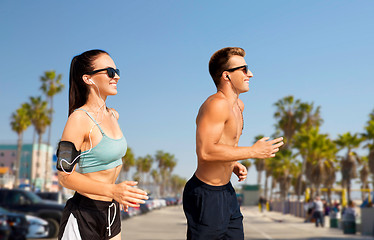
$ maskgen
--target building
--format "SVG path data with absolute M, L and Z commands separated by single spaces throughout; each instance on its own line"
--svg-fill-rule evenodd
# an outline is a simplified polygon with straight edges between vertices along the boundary
M 47 174 L 48 183 L 50 186 L 53 173 L 53 168 L 55 169 L 53 165 L 53 148 L 45 144 L 41 144 L 39 149 L 39 144 L 24 144 L 22 147 L 20 163 L 20 173 L 19 175 L 20 183 L 24 183 L 28 182 L 35 186 L 35 188 L 42 189 L 45 179 L 45 175 Z M 4 187 L 9 185 L 9 181 L 14 182 L 15 170 L 15 164 L 17 156 L 17 144 L 10 145 L 2 144 L 0 147 L 0 168 L 7 168 L 8 170 L 3 170 L 4 174 L 0 174 L 0 184 L 3 184 Z M 46 158 L 48 158 L 47 167 L 46 164 Z

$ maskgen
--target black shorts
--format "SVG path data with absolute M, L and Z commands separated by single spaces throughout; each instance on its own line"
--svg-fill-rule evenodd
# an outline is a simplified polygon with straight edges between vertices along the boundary
M 186 184 L 183 194 L 183 207 L 187 220 L 187 239 L 207 239 L 211 240 L 220 239 L 229 239 L 240 240 L 244 239 L 243 226 L 243 219 L 237 199 L 235 191 L 230 182 L 228 184 L 221 186 L 211 186 L 201 181 L 194 175 Z
M 79 239 L 86 240 L 104 240 L 112 238 L 119 234 L 121 231 L 121 227 L 120 210 L 118 202 L 114 201 L 111 202 L 95 200 L 86 197 L 76 192 L 72 198 L 68 200 L 64 209 L 60 225 L 58 239 L 63 239 L 74 240 Z

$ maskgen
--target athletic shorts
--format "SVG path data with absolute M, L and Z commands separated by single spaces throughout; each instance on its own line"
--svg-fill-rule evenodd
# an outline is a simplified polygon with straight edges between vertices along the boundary
M 120 210 L 118 202 L 114 201 L 110 202 L 104 201 L 94 200 L 84 196 L 76 192 L 72 198 L 68 200 L 63 212 L 60 224 L 58 239 L 67 240 L 75 240 L 79 239 L 86 240 L 104 240 L 112 238 L 119 234 L 121 230 Z
M 235 191 L 230 182 L 228 184 L 221 186 L 211 186 L 201 181 L 194 175 L 186 184 L 183 194 L 183 207 L 185 215 L 187 219 L 187 239 L 197 240 L 198 239 L 210 240 L 221 239 L 227 239 L 240 240 L 244 239 L 243 226 L 243 217 L 240 211 L 240 207 L 238 203 Z

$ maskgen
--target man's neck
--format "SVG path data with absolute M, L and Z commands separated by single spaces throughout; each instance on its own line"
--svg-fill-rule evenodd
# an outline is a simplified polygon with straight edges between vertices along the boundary
M 218 89 L 217 87 L 217 92 L 220 92 L 225 95 L 226 99 L 232 104 L 237 104 L 238 100 L 239 94 L 235 93 L 233 89 L 228 87 L 219 87 Z

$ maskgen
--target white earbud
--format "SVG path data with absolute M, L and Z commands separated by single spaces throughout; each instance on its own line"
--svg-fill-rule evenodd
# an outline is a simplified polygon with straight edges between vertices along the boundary
M 94 83 L 92 79 L 89 79 L 89 80 L 91 83 L 96 85 L 95 82 Z

